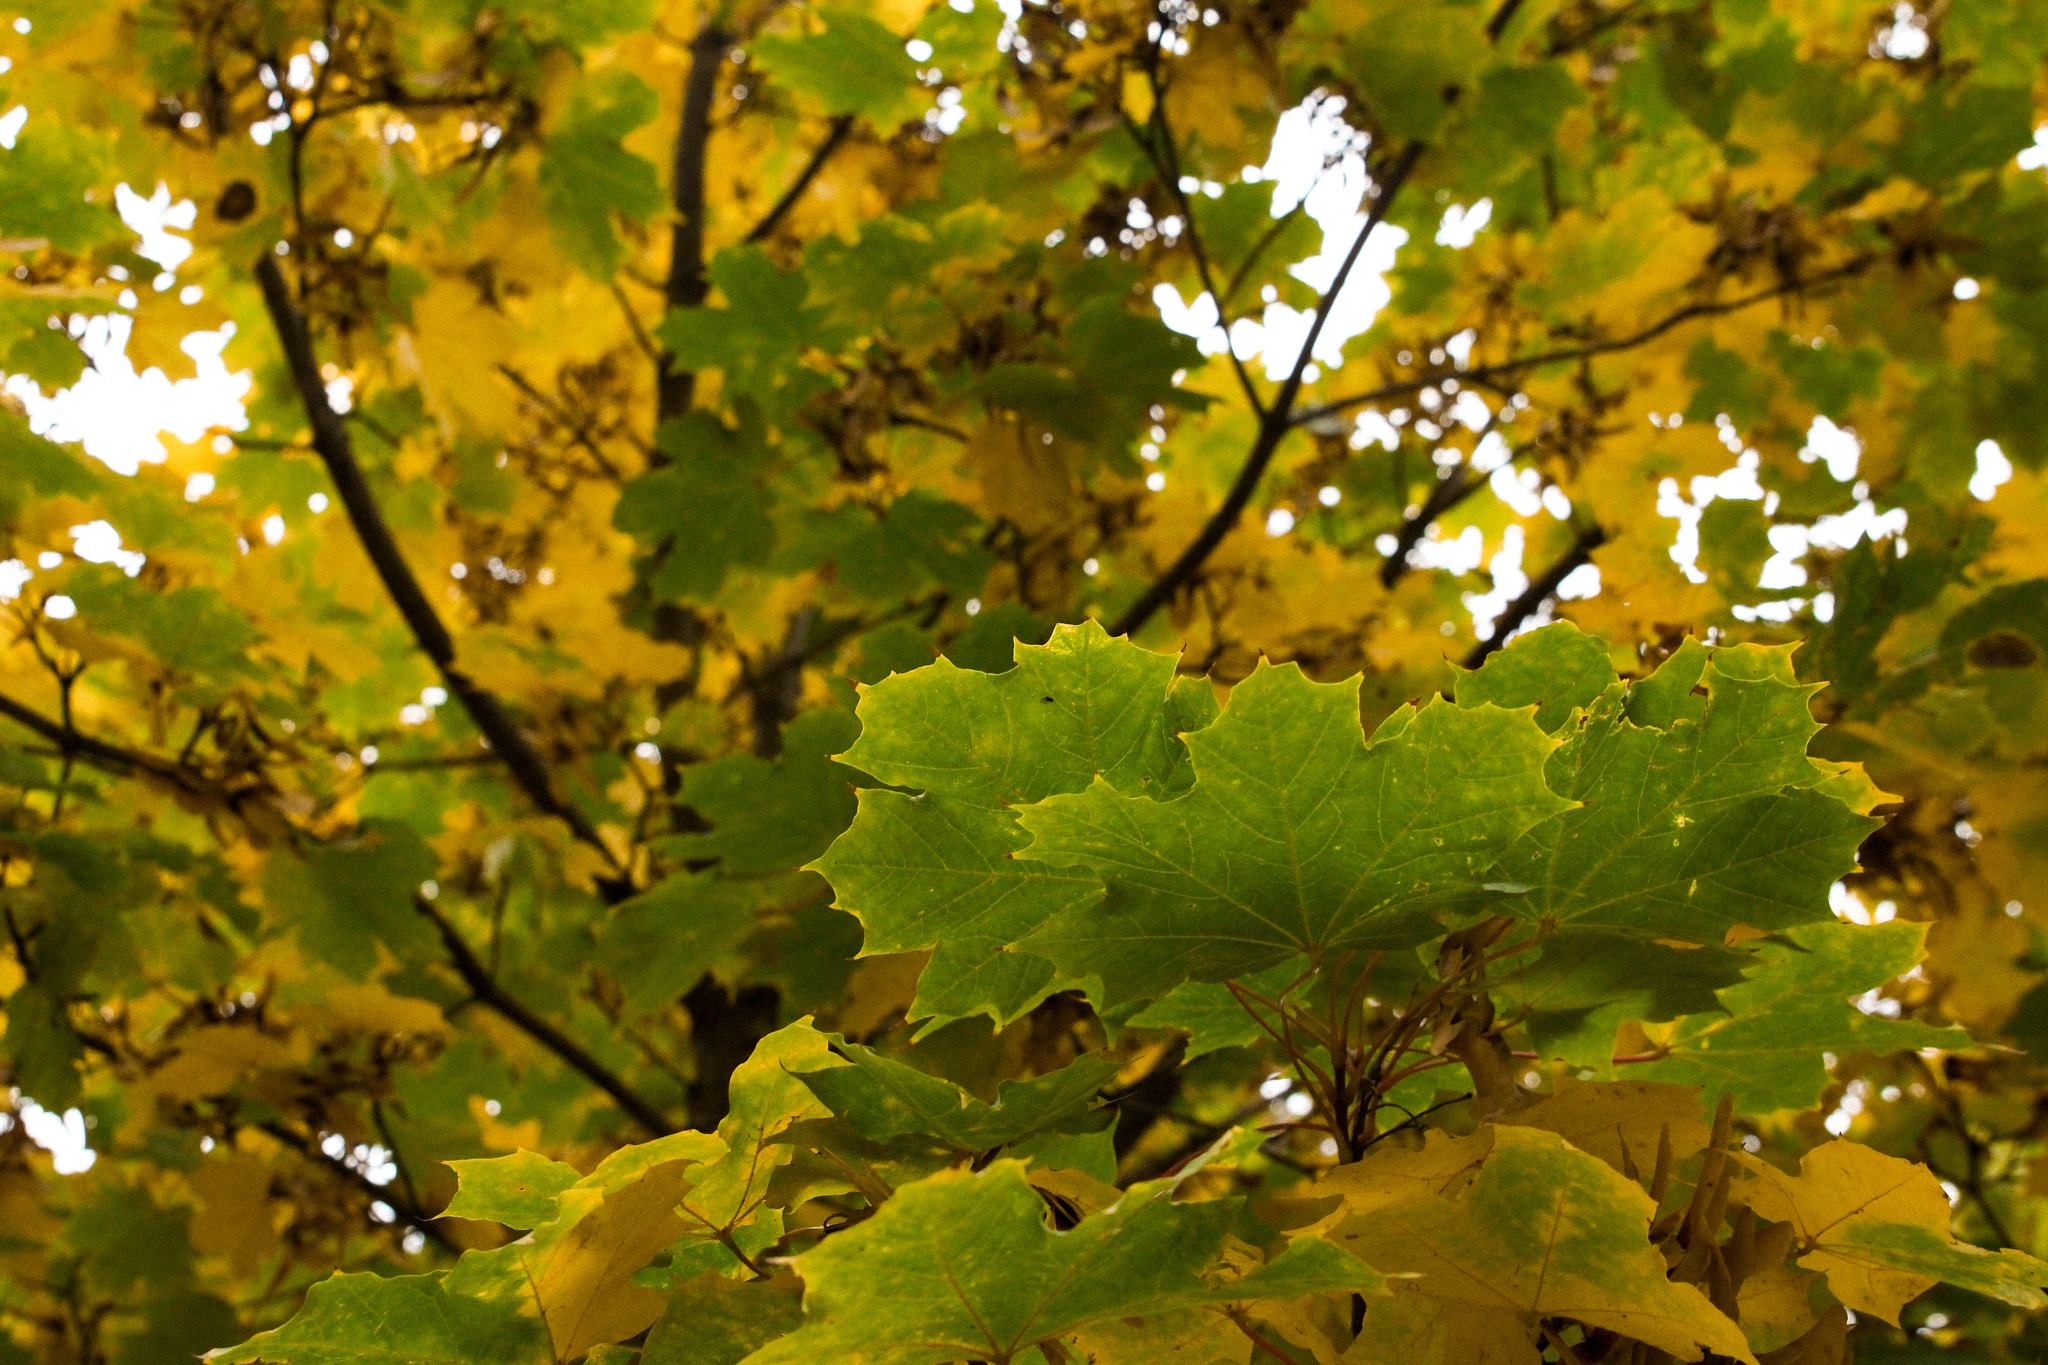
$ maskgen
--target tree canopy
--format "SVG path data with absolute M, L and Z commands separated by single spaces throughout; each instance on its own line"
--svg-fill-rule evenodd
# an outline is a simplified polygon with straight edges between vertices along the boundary
M 2048 8 L 2025 0 L 870 0 L 17 0 L 0 14 L 0 1199 L 0 1365 L 246 1365 L 1296 1362 L 1403 1365 L 2035 1360 L 2048 1345 L 2048 901 L 2048 131 Z M 248 387 L 210 430 L 167 429 L 137 468 L 63 437 L 81 403 L 158 404 L 215 353 Z

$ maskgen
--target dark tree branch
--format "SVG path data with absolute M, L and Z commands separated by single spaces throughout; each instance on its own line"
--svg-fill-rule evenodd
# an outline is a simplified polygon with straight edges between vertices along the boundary
M 1374 202 L 1332 282 L 1318 302 L 1315 317 L 1294 366 L 1263 416 L 1255 443 L 1226 498 L 1185 551 L 1110 628 L 1113 635 L 1126 635 L 1138 629 L 1197 575 L 1202 565 L 1239 521 L 1280 444 L 1294 423 L 1293 408 L 1316 344 L 1338 297 L 1373 231 L 1383 221 L 1401 187 L 1421 157 L 1423 143 L 1410 142 L 1378 184 Z
M 737 987 L 732 993 L 707 972 L 681 1000 L 691 1022 L 691 1045 L 696 1076 L 687 1093 L 690 1128 L 714 1132 L 730 1107 L 730 1078 L 735 1070 L 749 1059 L 760 1040 L 773 1031 L 780 1021 L 780 993 L 774 985 L 758 984 Z
M 781 727 L 794 718 L 800 697 L 802 669 L 809 655 L 809 640 L 815 609 L 807 604 L 791 618 L 783 645 L 755 669 L 749 670 L 745 683 L 750 696 L 754 734 L 753 752 L 759 757 L 772 760 L 782 753 Z
M 653 1136 L 664 1136 L 678 1130 L 672 1122 L 655 1106 L 628 1086 L 620 1077 L 570 1037 L 502 988 L 465 940 L 429 900 L 415 896 L 415 909 L 436 926 L 456 971 L 476 999 L 485 1004 L 542 1045 L 607 1094 L 630 1116 Z
M 799 175 L 768 212 L 742 239 L 745 244 L 755 244 L 765 240 L 773 234 L 781 222 L 800 200 L 830 158 L 844 142 L 857 121 L 853 114 L 841 114 L 832 119 L 828 135 L 815 150 Z
M 1521 358 L 1461 370 L 1441 369 L 1301 410 L 1293 419 L 1296 425 L 1311 425 L 1363 404 L 1406 395 L 1451 379 L 1475 384 L 1517 376 L 1536 368 L 1628 350 L 1643 345 L 1696 318 L 1721 315 L 1854 276 L 1868 268 L 1876 256 L 1862 256 L 1810 278 L 1787 282 L 1728 301 L 1687 305 L 1640 331 L 1621 338 L 1556 349 Z
M 1487 484 L 1487 476 L 1477 474 L 1467 466 L 1462 465 L 1437 481 L 1426 500 L 1413 516 L 1405 519 L 1397 536 L 1395 547 L 1384 558 L 1380 571 L 1382 585 L 1391 589 L 1410 569 L 1409 556 L 1432 522 Z
M 61 755 L 74 755 L 115 776 L 129 776 L 140 770 L 175 780 L 180 773 L 175 765 L 90 738 L 46 717 L 4 695 L 0 695 L 0 713 L 53 744 Z
M 232 791 L 212 780 L 201 771 L 164 758 L 127 749 L 86 736 L 68 724 L 55 721 L 6 696 L 0 694 L 0 715 L 9 718 L 52 744 L 68 766 L 75 758 L 115 777 L 143 777 L 159 781 L 197 800 L 235 813 L 238 818 L 245 818 L 244 805 L 266 799 L 259 790 Z
M 429 1214 L 403 1190 L 375 1183 L 363 1172 L 321 1151 L 313 1139 L 280 1121 L 266 1120 L 252 1125 L 309 1160 L 318 1163 L 371 1199 L 389 1205 L 400 1222 L 414 1227 L 449 1251 L 459 1255 L 465 1249 L 452 1241 L 435 1220 L 437 1215 Z
M 304 316 L 297 310 L 275 258 L 265 255 L 255 267 L 265 300 L 311 426 L 314 447 L 327 469 L 362 546 L 413 635 L 531 801 L 541 811 L 565 822 L 576 838 L 598 852 L 622 876 L 624 867 L 581 809 L 557 794 L 542 757 L 495 694 L 473 681 L 457 667 L 452 639 L 405 561 L 354 456 L 346 425 L 327 400 Z
M 1462 665 L 1467 669 L 1476 669 L 1494 652 L 1500 649 L 1516 629 L 1551 597 L 1566 577 L 1590 561 L 1592 552 L 1607 541 L 1604 529 L 1594 526 L 1580 534 L 1569 552 L 1552 565 L 1504 610 L 1487 640 L 1475 646 Z
M 706 161 L 712 108 L 721 67 L 732 47 L 731 34 L 708 22 L 691 42 L 691 62 L 685 78 L 681 118 L 672 166 L 671 202 L 676 218 L 671 244 L 670 267 L 664 293 L 669 310 L 700 307 L 709 292 L 704 253 Z M 676 369 L 672 355 L 663 353 L 658 381 L 657 422 L 679 417 L 690 409 L 694 395 L 694 372 Z
M 1405 518 L 1393 549 L 1384 559 L 1380 573 L 1382 585 L 1391 589 L 1409 569 L 1409 555 L 1435 519 L 1464 500 L 1486 483 L 1488 475 L 1482 475 L 1473 469 L 1468 455 L 1457 467 L 1444 471 L 1423 503 L 1412 516 Z M 1497 429 L 1503 412 L 1512 410 L 1505 406 L 1495 412 L 1474 439 L 1472 455 L 1476 454 L 1485 439 Z

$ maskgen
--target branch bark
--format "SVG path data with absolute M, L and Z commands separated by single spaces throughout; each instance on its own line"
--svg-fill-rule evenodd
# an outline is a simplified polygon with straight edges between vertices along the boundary
M 506 991 L 487 970 L 466 941 L 429 900 L 415 896 L 415 909 L 436 926 L 456 971 L 476 999 L 485 1004 L 534 1039 L 611 1097 L 625 1112 L 656 1138 L 679 1130 L 662 1111 L 631 1088 L 620 1077 L 570 1037 Z
M 1178 559 L 1115 621 L 1110 634 L 1127 635 L 1140 627 L 1198 574 L 1202 565 L 1240 520 L 1274 454 L 1294 423 L 1293 408 L 1319 336 L 1371 233 L 1384 219 L 1396 195 L 1422 155 L 1423 143 L 1410 141 L 1377 186 L 1377 196 L 1332 283 L 1319 300 L 1313 322 L 1293 368 L 1264 414 L 1257 438 L 1225 500 Z
M 1396 545 L 1384 558 L 1380 571 L 1382 585 L 1391 589 L 1410 569 L 1409 556 L 1432 522 L 1457 505 L 1487 483 L 1487 476 L 1478 475 L 1462 464 L 1436 483 L 1425 502 L 1412 517 L 1405 519 L 1397 536 Z
M 383 1202 L 392 1208 L 399 1222 L 412 1226 L 447 1250 L 458 1255 L 465 1249 L 451 1240 L 435 1221 L 437 1215 L 428 1214 L 404 1190 L 373 1183 L 365 1173 L 321 1151 L 312 1139 L 280 1121 L 266 1120 L 252 1125 L 310 1160 L 317 1162 L 373 1200 Z
M 314 447 L 327 469 L 358 538 L 419 646 L 438 667 L 451 693 L 460 700 L 494 751 L 500 754 L 530 801 L 541 811 L 563 821 L 577 839 L 597 851 L 623 880 L 627 871 L 582 810 L 557 795 L 543 759 L 496 695 L 476 683 L 457 667 L 453 641 L 406 562 L 356 461 L 347 427 L 328 402 L 304 316 L 298 310 L 274 257 L 264 256 L 255 271 L 311 427 Z
M 1501 648 L 1516 629 L 1554 594 L 1562 581 L 1578 568 L 1590 562 L 1592 552 L 1607 541 L 1607 534 L 1602 528 L 1595 526 L 1580 534 L 1570 551 L 1553 564 L 1504 610 L 1487 640 L 1475 646 L 1462 665 L 1468 670 L 1477 668 L 1493 653 Z
M 234 813 L 260 842 L 270 839 L 284 819 L 273 811 L 267 818 L 252 819 L 246 807 L 269 801 L 262 789 L 234 790 L 177 761 L 127 749 L 81 734 L 71 724 L 51 719 L 5 695 L 0 695 L 0 715 L 9 718 L 52 744 L 68 762 L 75 758 L 111 775 L 124 778 L 140 776 L 165 784 L 195 801 Z
M 849 113 L 833 117 L 827 136 L 814 152 L 796 179 L 765 215 L 742 239 L 747 244 L 756 244 L 770 237 L 781 222 L 801 199 L 825 164 L 843 143 L 855 124 L 857 118 Z
M 676 217 L 665 296 L 669 310 L 700 307 L 709 291 L 704 255 L 706 158 L 710 133 L 710 120 L 720 69 L 732 47 L 732 35 L 708 22 L 691 43 L 691 61 L 684 83 L 681 120 L 672 167 L 671 203 Z M 694 372 L 675 369 L 673 357 L 664 351 L 658 378 L 657 422 L 679 417 L 690 409 L 694 396 Z

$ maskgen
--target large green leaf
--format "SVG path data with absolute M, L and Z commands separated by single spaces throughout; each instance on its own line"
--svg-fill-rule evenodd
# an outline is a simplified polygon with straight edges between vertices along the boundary
M 882 124 L 907 115 L 915 88 L 916 64 L 905 50 L 905 39 L 859 8 L 823 9 L 824 32 L 799 36 L 766 35 L 752 45 L 757 59 L 780 81 L 818 101 L 828 113 L 856 113 Z
M 841 1042 L 834 1051 L 853 1065 L 800 1074 L 803 1081 L 824 1103 L 870 1138 L 880 1142 L 907 1135 L 933 1136 L 962 1151 L 979 1153 L 1004 1146 L 1036 1132 L 1083 1117 L 1119 1069 L 1118 1061 L 1100 1052 L 1087 1054 L 1062 1069 L 1032 1080 L 1004 1082 L 993 1105 L 977 1098 L 955 1084 L 859 1046 Z
M 930 1365 L 966 1359 L 1009 1362 L 1094 1320 L 1137 1315 L 1182 1303 L 1295 1295 L 1325 1290 L 1380 1293 L 1384 1282 L 1363 1264 L 1333 1248 L 1290 1251 L 1233 1286 L 1203 1279 L 1237 1212 L 1236 1200 L 1175 1204 L 1169 1182 L 1135 1188 L 1111 1209 L 1061 1233 L 1047 1227 L 1043 1200 L 1025 1180 L 1023 1164 L 1005 1160 L 978 1172 L 946 1172 L 900 1190 L 874 1217 L 796 1259 L 806 1285 L 804 1326 L 749 1358 L 750 1365 L 804 1365 L 827 1359 L 854 1365 Z
M 1912 970 L 1922 957 L 1926 926 L 1900 922 L 1864 927 L 1833 921 L 1790 929 L 1758 946 L 1756 963 L 1743 982 L 1718 991 L 1721 1011 L 1681 1019 L 1666 1045 L 1670 1055 L 1649 1065 L 1628 1068 L 1628 1074 L 1733 1094 L 1739 1110 L 1756 1114 L 1814 1105 L 1829 1082 L 1823 1054 L 1886 1053 L 1930 1047 L 1954 1050 L 1971 1045 L 1965 1031 L 1866 1014 L 1852 999 Z
M 867 954 L 933 950 L 912 1014 L 937 1021 L 986 1012 L 1000 1022 L 1016 1017 L 1070 981 L 1046 960 L 1016 946 L 1029 932 L 1061 913 L 1099 899 L 1102 885 L 1092 872 L 1015 857 L 1028 843 L 1011 808 L 1056 793 L 1081 791 L 1100 776 L 1121 789 L 1160 790 L 1171 781 L 1180 749 L 1167 703 L 1175 660 L 1113 639 L 1093 622 L 1058 628 L 1045 646 L 1016 645 L 1017 667 L 998 675 L 959 667 L 944 659 L 865 689 L 859 708 L 862 736 L 839 760 L 887 783 L 920 790 L 919 796 L 884 790 L 862 791 L 854 823 L 813 866 L 833 884 L 839 906 L 862 919 Z
M 558 1196 L 583 1178 L 574 1168 L 526 1150 L 505 1157 L 448 1162 L 459 1178 L 459 1189 L 444 1211 L 444 1216 L 493 1220 L 514 1228 L 529 1228 L 554 1221 L 558 1215 Z
M 546 1336 L 539 1320 L 506 1313 L 500 1306 L 447 1291 L 443 1274 L 384 1277 L 367 1273 L 341 1273 L 312 1286 L 299 1313 L 282 1327 L 258 1335 L 239 1346 L 206 1356 L 217 1365 L 482 1365 L 528 1365 L 547 1354 Z
M 1102 904 L 1068 911 L 1024 940 L 1070 973 L 1100 972 L 1112 1001 L 1155 996 L 1188 979 L 1215 981 L 1256 972 L 1294 955 L 1417 945 L 1443 930 L 1436 910 L 1481 893 L 1482 874 L 1522 831 L 1567 806 L 1542 783 L 1543 763 L 1555 746 L 1525 710 L 1457 707 L 1440 700 L 1396 713 L 1368 745 L 1358 720 L 1358 681 L 1316 685 L 1292 665 L 1261 668 L 1237 687 L 1217 723 L 1186 737 L 1197 779 L 1184 795 L 1161 801 L 1098 781 L 1083 793 L 1050 797 L 1020 812 L 1034 859 L 1087 867 L 1102 875 L 1109 892 Z
M 1806 757 L 1806 743 L 1818 728 L 1807 707 L 1812 688 L 1795 682 L 1789 650 L 1742 646 L 1711 653 L 1692 644 L 1624 696 L 1619 686 L 1605 692 L 1548 765 L 1548 781 L 1577 807 L 1531 829 L 1501 858 L 1493 880 L 1524 889 L 1501 903 L 1508 913 L 1616 934 L 1693 943 L 1717 943 L 1739 924 L 1769 931 L 1828 917 L 1827 888 L 1855 866 L 1855 850 L 1877 823 L 1835 795 L 1817 789 L 1837 771 Z
M 659 101 L 652 88 L 628 71 L 615 68 L 587 80 L 551 133 L 540 166 L 542 207 L 566 256 L 595 278 L 610 279 L 625 255 L 611 217 L 613 213 L 640 222 L 661 211 L 663 202 L 655 166 L 622 148 L 621 139 L 656 116 Z

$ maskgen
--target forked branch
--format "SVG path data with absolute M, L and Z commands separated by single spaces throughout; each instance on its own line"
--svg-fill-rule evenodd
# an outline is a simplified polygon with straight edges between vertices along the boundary
M 1318 340 L 1328 320 L 1332 304 L 1344 288 L 1371 234 L 1384 219 L 1397 193 L 1421 156 L 1424 144 L 1411 141 L 1377 185 L 1377 194 L 1346 257 L 1316 306 L 1315 317 L 1294 366 L 1264 414 L 1252 449 L 1222 504 L 1176 561 L 1110 627 L 1113 635 L 1126 635 L 1139 628 L 1194 578 L 1207 559 L 1240 520 L 1269 464 L 1293 424 L 1293 407 Z

